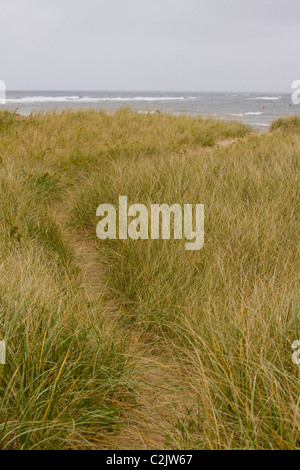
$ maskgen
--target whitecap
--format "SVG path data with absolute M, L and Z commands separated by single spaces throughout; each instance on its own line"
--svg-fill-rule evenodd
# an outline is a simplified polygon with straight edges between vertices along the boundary
M 156 101 L 181 101 L 187 99 L 183 96 L 165 97 L 167 96 L 157 97 L 140 96 L 132 97 L 95 97 L 85 96 L 81 97 L 77 96 L 26 96 L 28 97 L 6 99 L 6 103 L 22 103 L 26 104 L 43 103 L 65 103 L 70 102 L 74 103 L 95 102 L 132 102 L 137 101 L 141 102 L 143 101 L 147 102 Z
M 9 99 L 6 100 L 7 103 L 40 103 L 57 102 L 55 103 L 64 102 L 75 102 L 79 100 L 81 98 L 78 96 L 55 96 L 51 97 L 47 96 L 37 96 L 29 97 L 28 95 L 28 97 Z
M 257 100 L 264 100 L 277 101 L 281 98 L 278 96 L 274 96 L 276 97 L 258 97 L 250 98 L 248 99 Z

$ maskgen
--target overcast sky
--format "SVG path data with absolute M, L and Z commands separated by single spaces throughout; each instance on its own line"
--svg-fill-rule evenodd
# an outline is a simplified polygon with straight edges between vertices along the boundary
M 5 81 L 9 90 L 93 90 L 250 91 L 290 91 L 291 83 L 300 78 L 300 0 L 0 0 L 0 79 Z

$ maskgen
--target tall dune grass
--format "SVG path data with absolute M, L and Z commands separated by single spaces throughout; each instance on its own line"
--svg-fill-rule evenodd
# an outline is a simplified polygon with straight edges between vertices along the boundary
M 299 369 L 291 361 L 291 342 L 300 338 L 299 317 L 299 168 L 300 132 L 283 121 L 273 124 L 273 132 L 257 135 L 241 124 L 155 114 L 143 115 L 124 110 L 114 114 L 86 112 L 39 115 L 25 117 L 6 115 L 0 119 L 1 185 L 1 329 L 8 345 L 8 364 L 1 369 L 1 448 L 77 448 L 93 445 L 93 439 L 116 430 L 124 402 L 132 400 L 138 368 L 132 371 L 122 345 L 124 330 L 144 332 L 150 342 L 153 337 L 182 365 L 186 375 L 176 380 L 189 391 L 185 417 L 174 415 L 166 437 L 166 448 L 225 449 L 294 449 L 300 447 L 299 412 Z M 100 241 L 96 239 L 96 207 L 103 202 L 118 205 L 118 195 L 128 195 L 128 203 L 198 203 L 205 204 L 205 246 L 198 252 L 185 252 L 184 240 Z M 82 231 L 92 244 L 96 243 L 104 266 L 107 286 L 120 305 L 113 326 L 107 328 L 99 304 L 90 305 L 80 285 L 80 272 L 70 249 L 52 216 L 51 208 L 60 204 L 69 206 L 73 217 L 64 223 Z

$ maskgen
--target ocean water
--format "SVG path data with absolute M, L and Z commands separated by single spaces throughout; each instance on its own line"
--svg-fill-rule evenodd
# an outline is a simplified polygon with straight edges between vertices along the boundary
M 1 109 L 16 110 L 20 113 L 26 115 L 32 112 L 45 112 L 50 110 L 79 109 L 90 109 L 105 110 L 112 112 L 121 107 L 129 107 L 140 112 L 154 112 L 158 111 L 173 114 L 179 114 L 184 113 L 192 115 L 200 115 L 204 117 L 210 117 L 243 122 L 262 132 L 268 130 L 272 121 L 280 117 L 289 116 L 300 114 L 300 105 L 293 105 L 291 99 L 291 94 L 269 93 L 233 93 L 169 92 L 88 92 L 80 91 L 74 92 L 29 91 L 8 91 L 6 104 L 0 106 Z

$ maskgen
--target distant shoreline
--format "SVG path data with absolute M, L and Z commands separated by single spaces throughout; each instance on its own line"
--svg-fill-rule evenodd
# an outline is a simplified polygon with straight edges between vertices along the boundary
M 23 115 L 28 115 L 32 112 L 37 112 L 71 110 L 101 110 L 110 113 L 124 107 L 130 107 L 133 111 L 153 113 L 157 111 L 172 115 L 179 115 L 184 114 L 206 118 L 210 117 L 244 123 L 261 132 L 268 130 L 272 122 L 281 117 L 290 117 L 300 113 L 300 108 L 291 103 L 291 95 L 287 93 L 238 93 L 162 92 L 141 92 L 137 91 L 131 92 L 97 92 L 75 91 L 8 91 L 6 105 L 0 108 L 19 112 Z

